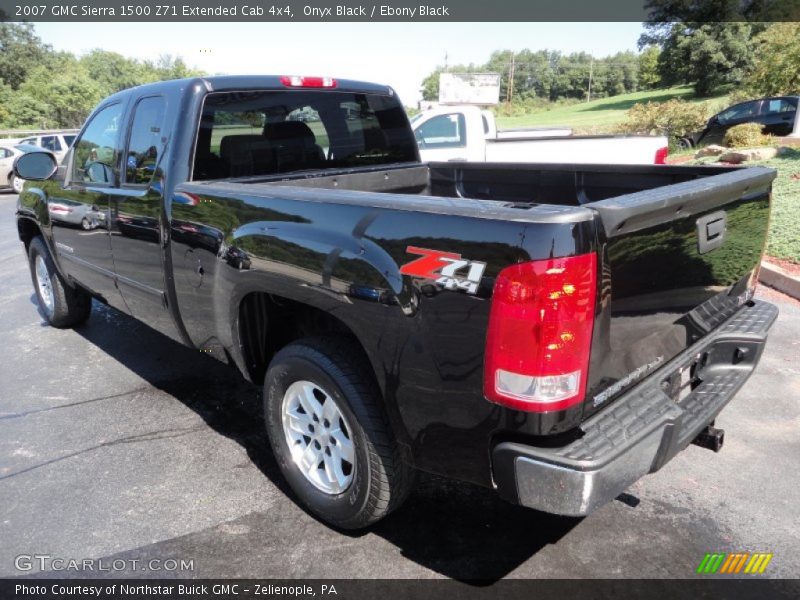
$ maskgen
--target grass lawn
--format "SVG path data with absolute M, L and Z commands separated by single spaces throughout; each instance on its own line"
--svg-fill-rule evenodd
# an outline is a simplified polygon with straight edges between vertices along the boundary
M 626 112 L 636 103 L 649 102 L 663 102 L 673 99 L 682 99 L 694 102 L 708 102 L 710 115 L 726 106 L 727 96 L 702 99 L 694 99 L 692 86 L 680 86 L 663 89 L 638 92 L 595 100 L 591 102 L 560 106 L 556 105 L 552 108 L 517 117 L 497 117 L 499 128 L 550 126 L 568 126 L 579 131 L 584 130 L 595 132 L 611 129 L 626 118 Z
M 749 162 L 745 165 L 759 165 L 777 169 L 777 177 L 773 184 L 773 198 L 770 229 L 767 251 L 767 255 L 791 261 L 800 265 L 800 149 L 788 149 L 785 153 L 778 157 L 765 161 Z M 715 158 L 703 158 L 683 164 L 713 164 Z

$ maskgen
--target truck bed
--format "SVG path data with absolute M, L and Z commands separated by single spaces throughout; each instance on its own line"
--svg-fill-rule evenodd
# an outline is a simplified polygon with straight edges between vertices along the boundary
M 185 185 L 187 192 L 241 196 L 251 202 L 278 196 L 282 199 L 424 213 L 523 224 L 528 244 L 537 239 L 560 256 L 547 225 L 557 223 L 591 223 L 594 230 L 588 242 L 602 249 L 599 327 L 595 328 L 589 383 L 592 399 L 586 403 L 585 417 L 660 365 L 674 357 L 712 329 L 715 322 L 731 315 L 748 299 L 743 296 L 758 265 L 768 226 L 769 188 L 775 172 L 762 168 L 581 165 L 536 165 L 472 163 L 435 163 L 419 165 L 305 173 Z M 710 252 L 698 247 L 699 230 L 706 236 L 704 218 L 718 224 L 717 214 L 724 216 L 724 244 Z

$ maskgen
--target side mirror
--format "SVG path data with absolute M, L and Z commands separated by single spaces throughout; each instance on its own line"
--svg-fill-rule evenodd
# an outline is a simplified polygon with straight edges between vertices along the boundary
M 47 152 L 30 152 L 22 155 L 15 161 L 13 169 L 16 177 L 25 180 L 46 180 L 52 177 L 58 169 L 57 163 L 53 155 Z

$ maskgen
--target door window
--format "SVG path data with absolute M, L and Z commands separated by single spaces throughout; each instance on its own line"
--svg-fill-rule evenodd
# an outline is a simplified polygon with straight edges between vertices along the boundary
M 57 136 L 43 136 L 41 139 L 41 146 L 44 148 L 53 152 L 61 152 L 62 148 L 61 144 Z
M 781 98 L 779 99 L 773 99 L 769 100 L 765 103 L 764 112 L 770 114 L 796 112 L 796 105 L 787 99 Z
M 423 147 L 427 149 L 436 148 L 466 147 L 466 141 L 465 120 L 463 115 L 454 113 L 434 117 L 420 126 L 416 132 L 417 139 L 422 142 Z
M 158 163 L 164 148 L 165 139 L 164 134 L 164 123 L 166 115 L 166 102 L 164 97 L 157 96 L 143 98 L 136 106 L 128 145 L 126 152 L 126 183 L 136 185 L 147 185 L 153 180 Z
M 9 150 L 4 148 L 0 148 L 0 158 L 8 158 L 12 156 L 12 152 Z
M 102 184 L 112 184 L 116 181 L 114 176 L 117 160 L 117 149 L 118 130 L 122 117 L 123 109 L 121 104 L 113 104 L 102 109 L 93 117 L 81 136 L 75 144 L 72 171 L 72 181 L 79 183 Z
M 720 113 L 718 117 L 719 121 L 724 124 L 735 121 L 745 120 L 758 115 L 759 101 L 754 101 L 736 105 Z

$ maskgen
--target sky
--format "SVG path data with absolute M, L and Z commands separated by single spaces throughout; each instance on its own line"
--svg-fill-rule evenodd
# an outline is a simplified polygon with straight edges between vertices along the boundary
M 484 63 L 493 50 L 552 49 L 566 53 L 583 51 L 599 57 L 627 50 L 634 50 L 643 26 L 637 23 L 327 23 L 36 23 L 36 30 L 41 39 L 56 49 L 80 55 L 96 47 L 141 59 L 156 58 L 162 54 L 180 55 L 187 64 L 212 74 L 279 74 L 320 75 L 392 85 L 406 105 L 416 105 L 422 79 L 446 59 L 449 64 Z

